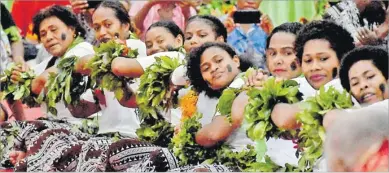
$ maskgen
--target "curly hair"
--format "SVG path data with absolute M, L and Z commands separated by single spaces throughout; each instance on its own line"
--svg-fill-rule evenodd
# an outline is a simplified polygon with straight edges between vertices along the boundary
M 341 63 L 339 75 L 341 82 L 342 86 L 348 91 L 350 91 L 350 87 L 349 72 L 350 68 L 356 63 L 360 61 L 367 60 L 371 60 L 374 65 L 379 69 L 387 81 L 388 79 L 388 64 L 389 56 L 387 51 L 378 47 L 372 46 L 365 46 L 363 47 L 357 48 L 353 50 L 346 54 Z
M 169 32 L 175 37 L 178 37 L 176 36 L 181 35 L 184 40 L 184 34 L 180 28 L 172 21 L 159 21 L 157 22 L 152 24 L 147 30 L 148 31 L 153 28 L 160 27 L 164 28 Z
M 310 40 L 321 39 L 327 40 L 329 43 L 331 48 L 335 51 L 337 56 L 340 61 L 347 52 L 355 48 L 353 39 L 351 35 L 347 30 L 331 21 L 324 20 L 322 21 L 314 21 L 302 27 L 302 28 L 298 33 L 295 43 L 295 49 L 297 53 L 297 57 L 301 62 L 305 44 Z
M 303 24 L 296 22 L 287 22 L 289 23 L 284 23 L 280 25 L 273 29 L 271 33 L 268 37 L 266 43 L 266 49 L 268 49 L 270 42 L 271 39 L 274 34 L 281 32 L 290 33 L 297 36 L 298 31 L 304 26 Z
M 224 42 L 226 42 L 227 38 L 227 30 L 223 23 L 217 18 L 213 16 L 209 15 L 196 15 L 191 17 L 188 19 L 187 26 L 190 22 L 194 21 L 199 20 L 204 22 L 210 26 L 213 30 L 215 33 L 216 37 L 222 36 L 224 38 Z
M 40 36 L 39 32 L 40 28 L 40 25 L 42 22 L 44 20 L 51 17 L 55 17 L 62 21 L 64 24 L 75 29 L 75 32 L 78 36 L 85 37 L 86 32 L 84 28 L 82 26 L 80 22 L 74 13 L 73 13 L 67 8 L 63 6 L 55 5 L 53 5 L 41 10 L 34 16 L 33 21 L 33 33 L 37 35 L 38 36 L 38 40 L 40 40 Z
M 207 96 L 215 98 L 216 97 L 220 97 L 223 89 L 219 90 L 213 90 L 204 79 L 201 72 L 200 67 L 201 57 L 204 52 L 209 48 L 213 47 L 217 47 L 222 49 L 226 51 L 230 56 L 232 58 L 236 55 L 237 55 L 233 48 L 229 46 L 229 45 L 225 43 L 213 42 L 207 42 L 201 46 L 194 49 L 189 55 L 187 67 L 187 74 L 192 85 L 195 90 L 200 93 L 204 91 Z M 240 64 L 242 65 L 238 68 L 242 71 L 246 71 L 251 65 L 244 64 L 244 65 Z M 248 63 L 247 60 L 246 62 L 242 62 L 244 63 Z

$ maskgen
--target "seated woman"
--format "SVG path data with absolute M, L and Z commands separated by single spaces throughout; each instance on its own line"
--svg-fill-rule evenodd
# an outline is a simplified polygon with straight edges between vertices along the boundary
M 141 56 L 136 59 L 130 59 L 122 57 L 115 58 L 112 63 L 112 71 L 115 75 L 119 76 L 123 76 L 135 78 L 139 78 L 143 74 L 147 67 L 151 66 L 155 61 L 155 57 L 162 56 L 166 56 L 177 57 L 184 60 L 185 55 L 178 51 L 182 46 L 184 42 L 184 35 L 177 25 L 170 21 L 160 21 L 151 25 L 150 27 L 146 32 L 146 48 L 147 56 Z
M 279 79 L 293 79 L 298 81 L 297 77 L 301 76 L 301 64 L 294 51 L 295 47 L 294 46 L 298 31 L 304 26 L 299 23 L 284 23 L 274 29 L 267 39 L 266 60 L 267 67 L 271 75 Z M 271 138 L 266 142 L 268 149 L 267 154 L 271 157 L 273 161 L 280 165 L 284 165 L 286 163 L 293 164 L 297 164 L 297 159 L 295 156 L 296 149 L 294 148 L 294 144 L 292 140 L 284 138 L 277 139 Z M 261 87 L 263 82 L 268 78 L 267 73 L 260 69 L 245 79 L 245 85 L 250 86 Z M 244 114 L 244 109 L 248 102 L 248 97 L 245 92 L 242 92 L 234 102 L 232 113 L 233 115 L 238 114 L 242 117 Z
M 177 27 L 170 22 L 156 22 L 146 33 L 146 43 L 149 47 L 148 50 L 154 50 L 149 52 L 154 54 L 147 57 L 141 57 L 136 60 L 134 59 L 116 58 L 112 64 L 113 72 L 119 76 L 131 76 L 137 73 L 133 71 L 141 71 L 143 75 L 144 70 L 154 62 L 155 62 L 154 57 L 157 56 L 167 55 L 173 57 L 180 55 L 185 56 L 184 54 L 174 51 L 169 51 L 169 47 L 172 48 L 177 49 L 179 45 L 179 41 L 181 40 L 179 32 L 177 32 L 178 27 Z M 184 43 L 184 47 L 187 52 L 189 52 L 193 49 L 209 41 L 216 41 L 223 42 L 226 35 L 226 30 L 224 26 L 220 21 L 220 20 L 212 16 L 193 16 L 189 21 L 185 33 L 186 40 Z M 122 171 L 124 166 L 132 164 L 134 163 L 125 161 L 129 158 L 134 156 L 131 145 L 132 140 L 123 139 L 111 145 L 110 151 L 116 152 L 111 154 L 114 159 L 110 160 L 110 164 L 115 171 Z M 212 114 L 216 111 L 216 106 L 210 109 L 209 105 L 217 105 L 217 98 L 210 98 L 203 93 L 201 93 L 198 100 L 202 100 L 197 103 L 200 112 L 208 114 Z M 167 118 L 174 125 L 178 124 L 181 116 L 180 114 L 178 117 L 170 116 L 171 119 Z M 182 77 L 182 74 L 186 72 L 186 66 L 179 74 L 178 78 Z M 163 42 L 159 42 L 159 38 L 163 40 Z M 140 77 L 140 73 L 138 75 L 132 77 Z M 210 121 L 200 120 L 203 122 L 208 122 Z M 174 72 L 172 75 L 174 79 Z M 115 67 L 118 71 L 114 70 Z
M 296 40 L 296 48 L 297 56 L 302 64 L 302 70 L 305 77 L 298 81 L 300 85 L 299 89 L 304 95 L 304 99 L 310 96 L 314 96 L 316 94 L 316 90 L 323 86 L 327 87 L 332 86 L 339 90 L 343 90 L 343 88 L 340 84 L 340 80 L 337 78 L 341 60 L 346 53 L 354 48 L 353 40 L 350 34 L 342 27 L 328 21 L 313 21 L 302 28 L 299 33 Z M 279 128 L 288 129 L 294 129 L 299 127 L 295 118 L 296 113 L 300 111 L 297 104 L 292 105 L 280 103 L 276 105 L 272 113 L 272 119 Z
M 176 28 L 167 29 L 171 26 L 166 26 L 162 27 L 161 25 L 156 23 L 146 32 L 146 42 L 150 47 L 148 53 L 149 57 L 140 57 L 136 59 L 128 59 L 119 57 L 112 61 L 112 71 L 115 75 L 135 78 L 139 78 L 144 72 L 146 68 L 155 62 L 154 57 L 165 55 L 173 57 L 177 57 L 178 56 L 183 58 L 185 55 L 181 53 L 168 51 L 170 46 L 174 49 L 178 49 L 180 38 Z M 225 38 L 227 37 L 227 32 L 222 22 L 218 19 L 212 16 L 202 15 L 194 16 L 189 19 L 184 34 L 185 34 L 184 49 L 188 53 L 194 48 L 198 47 L 207 42 L 215 41 L 220 42 L 225 42 Z M 172 83 L 175 85 L 187 85 L 186 68 L 184 65 L 176 69 L 172 74 Z M 218 100 L 208 98 L 202 92 L 198 99 L 205 99 L 212 103 Z M 204 111 L 210 111 L 205 103 L 200 109 Z M 165 38 L 163 43 L 158 43 L 157 36 L 161 37 Z M 170 31 L 170 34 L 162 31 Z M 164 35 L 156 31 L 161 31 Z M 157 47 L 155 48 L 151 47 L 151 45 Z M 149 54 L 154 53 L 153 56 Z M 152 37 L 156 37 L 153 40 Z
M 326 88 L 331 86 L 338 90 L 343 91 L 343 87 L 340 85 L 340 81 L 338 78 L 338 73 L 341 61 L 344 55 L 345 54 L 354 48 L 353 39 L 349 33 L 342 27 L 328 21 L 314 21 L 304 26 L 301 30 L 300 30 L 295 43 L 296 47 L 297 56 L 302 64 L 302 71 L 305 77 L 298 80 L 299 85 L 299 91 L 304 94 L 303 98 L 305 99 L 311 96 L 315 96 L 318 90 L 323 86 Z M 294 104 L 278 103 L 272 111 L 271 118 L 277 127 L 283 129 L 296 129 L 300 128 L 300 124 L 296 120 L 297 113 L 301 111 L 299 103 Z M 321 165 L 322 161 L 318 161 L 314 170 L 326 169 Z
M 59 129 L 47 130 L 37 137 L 36 142 L 28 151 L 28 155 L 25 159 L 26 163 L 22 161 L 17 170 L 48 170 L 43 165 L 51 165 L 50 170 L 53 171 L 64 169 L 69 171 L 89 169 L 98 169 L 99 164 L 91 163 L 89 157 L 99 156 L 104 157 L 104 155 L 87 152 L 91 149 L 102 149 L 110 144 L 113 136 L 117 133 L 119 137 L 137 138 L 135 132 L 139 125 L 139 121 L 135 110 L 123 107 L 115 98 L 113 92 L 104 92 L 104 95 L 100 94 L 95 94 L 99 99 L 100 105 L 91 105 L 92 101 L 88 103 L 88 91 L 82 98 L 80 104 L 69 108 L 78 115 L 82 117 L 86 117 L 102 109 L 102 116 L 98 119 L 99 129 L 98 133 L 101 138 L 92 138 L 88 135 L 71 133 L 71 131 L 64 129 Z M 119 42 L 127 42 L 127 47 L 129 43 L 127 39 L 129 34 L 129 20 L 128 15 L 124 8 L 119 2 L 111 1 L 105 1 L 99 5 L 95 12 L 93 17 L 95 26 L 99 29 L 96 33 L 97 40 L 101 42 L 108 41 L 117 37 Z M 80 166 L 77 168 L 69 166 L 66 161 L 59 165 L 49 161 L 52 159 L 64 159 L 71 164 L 77 162 Z M 129 40 L 135 45 L 131 48 L 138 48 L 139 53 L 145 55 L 145 51 L 141 51 L 142 42 L 134 40 Z M 58 142 L 55 145 L 51 145 L 43 150 L 36 150 L 39 145 L 47 145 L 54 141 Z M 86 157 L 79 157 L 79 161 L 74 159 L 80 155 L 81 151 L 79 150 L 82 145 L 88 154 L 83 153 Z M 91 56 L 81 58 L 81 60 L 90 58 Z M 127 14 L 127 21 L 124 19 Z M 60 133 L 63 135 L 55 135 Z M 88 162 L 84 160 L 88 158 Z M 15 159 L 15 162 L 20 161 Z M 96 148 L 93 146 L 99 146 Z
M 55 5 L 43 10 L 34 17 L 34 32 L 47 50 L 53 56 L 34 67 L 34 71 L 37 76 L 32 82 L 31 91 L 35 94 L 40 94 L 40 92 L 44 87 L 44 83 L 41 81 L 46 81 L 49 72 L 55 72 L 57 68 L 53 68 L 60 59 L 73 56 L 82 57 L 94 53 L 93 47 L 88 43 L 83 41 L 83 38 L 85 31 L 78 22 L 78 21 L 75 15 L 67 9 L 61 6 Z M 63 102 L 55 104 L 59 116 L 47 115 L 56 121 L 43 121 L 21 122 L 14 123 L 20 127 L 22 127 L 15 142 L 15 148 L 17 151 L 12 153 L 11 161 L 17 157 L 18 153 L 25 152 L 27 146 L 29 146 L 40 131 L 50 128 L 61 128 L 72 129 L 75 124 L 81 124 L 80 119 L 75 118 L 69 110 L 65 106 Z M 13 70 L 11 78 L 16 82 L 20 77 L 21 69 L 17 67 Z M 45 106 L 42 104 L 43 111 L 46 112 Z
M 334 85 L 339 89 L 342 89 L 337 78 L 339 65 L 343 55 L 354 48 L 353 41 L 349 33 L 340 26 L 330 22 L 324 21 L 315 21 L 305 26 L 300 30 L 295 42 L 295 49 L 297 53 L 297 62 L 301 62 L 301 69 L 305 77 L 295 78 L 295 79 L 299 84 L 299 89 L 304 95 L 304 99 L 310 96 L 314 96 L 319 88 L 325 85 L 329 86 Z M 300 111 L 298 104 L 292 104 L 279 103 L 273 108 L 271 115 L 273 121 L 279 128 L 286 129 L 295 129 L 300 127 L 295 118 L 296 114 Z M 270 149 L 275 148 L 275 150 L 283 151 L 285 156 L 281 158 L 290 158 L 288 159 L 280 159 L 279 161 L 277 157 L 273 159 L 275 162 L 297 164 L 297 159 L 294 155 L 295 149 L 294 149 L 291 141 L 279 139 L 278 140 L 270 139 L 266 142 Z M 249 85 L 262 87 L 262 80 L 266 80 L 266 75 L 259 73 L 256 78 L 249 80 Z M 248 103 L 248 99 L 245 93 L 243 92 L 234 100 L 241 104 L 245 105 Z M 277 68 L 269 66 L 269 68 L 273 75 L 280 78 L 289 79 L 290 76 L 283 75 L 277 72 Z M 236 106 L 236 110 L 232 111 L 232 114 L 237 114 L 244 115 L 244 106 Z M 273 36 L 269 45 L 271 48 L 273 38 L 278 38 Z M 279 153 L 269 153 L 271 155 L 279 156 Z M 272 53 L 272 50 L 268 50 L 268 54 Z M 283 44 L 287 43 L 285 40 Z
M 188 75 L 194 89 L 199 93 L 204 92 L 206 96 L 217 97 L 221 95 L 222 91 L 228 87 L 240 88 L 245 83 L 239 76 L 240 72 L 247 70 L 247 66 L 243 69 L 239 58 L 231 47 L 224 43 L 209 42 L 191 51 L 188 62 Z M 240 127 L 243 117 L 232 117 L 232 127 L 226 117 L 220 115 L 220 113 L 207 111 L 202 117 L 211 117 L 211 122 L 207 122 L 196 134 L 196 142 L 200 145 L 206 147 L 210 147 L 224 141 L 231 146 L 234 150 L 239 151 L 243 149 L 247 145 L 253 145 L 252 141 L 246 137 L 245 131 Z M 166 149 L 161 149 L 153 153 L 143 161 L 135 165 L 131 165 L 128 170 L 132 172 L 145 171 L 167 171 L 179 167 L 178 162 L 172 153 Z M 214 110 L 216 109 L 217 101 L 213 104 L 209 104 L 207 108 Z M 223 167 L 221 171 L 229 171 L 227 168 Z M 208 166 L 212 169 L 214 166 Z
M 353 95 L 354 98 L 362 105 L 368 105 L 383 101 L 389 99 L 388 92 L 388 66 L 387 66 L 389 57 L 387 52 L 383 49 L 377 47 L 369 46 L 364 46 L 366 47 L 357 48 L 345 55 L 340 68 L 340 78 L 342 86 Z M 334 110 L 327 113 L 323 121 L 324 128 L 329 128 L 332 123 L 337 117 L 337 115 L 343 110 Z M 355 111 L 353 110 L 345 110 L 348 111 Z
M 156 40 L 157 36 L 161 37 L 161 33 L 155 33 L 159 29 L 163 29 L 162 26 L 157 26 L 160 24 L 154 24 L 147 30 L 146 34 L 148 34 L 148 41 L 146 39 L 146 44 L 148 43 L 149 47 L 147 52 L 149 57 L 141 57 L 137 59 L 128 59 L 119 57 L 115 59 L 112 63 L 112 71 L 115 75 L 120 76 L 124 76 L 128 77 L 137 78 L 141 76 L 146 68 L 155 62 L 154 56 L 158 56 L 165 55 L 165 53 L 161 54 L 155 54 L 165 52 L 171 51 L 168 48 L 178 49 L 181 46 L 178 41 L 183 41 L 185 50 L 189 53 L 192 48 L 197 47 L 202 44 L 209 41 L 224 41 L 226 37 L 226 31 L 224 26 L 218 19 L 211 16 L 192 16 L 188 21 L 185 31 L 185 38 L 177 37 L 181 34 L 174 28 L 169 29 L 170 33 L 172 34 L 164 35 L 165 40 Z M 165 26 L 165 30 L 169 28 L 168 26 Z M 171 55 L 171 53 L 167 53 L 166 55 Z M 150 46 L 156 46 L 154 48 Z M 151 41 L 154 39 L 154 42 Z M 176 41 L 172 40 L 176 39 Z

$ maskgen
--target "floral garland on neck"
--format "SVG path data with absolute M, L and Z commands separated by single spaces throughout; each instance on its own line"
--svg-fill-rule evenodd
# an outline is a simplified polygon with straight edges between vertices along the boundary
M 181 122 L 182 122 L 187 119 L 192 117 L 197 111 L 197 105 L 198 97 L 199 97 L 197 92 L 191 89 L 190 89 L 187 94 L 182 97 L 179 101 L 179 106 L 182 111 L 182 115 Z

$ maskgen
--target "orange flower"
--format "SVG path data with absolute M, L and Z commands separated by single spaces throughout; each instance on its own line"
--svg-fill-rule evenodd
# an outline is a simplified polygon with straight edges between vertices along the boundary
M 186 95 L 181 98 L 179 104 L 182 111 L 182 116 L 181 121 L 185 120 L 192 117 L 195 113 L 196 113 L 197 109 L 196 105 L 198 100 L 198 96 L 196 92 L 192 90 L 190 90 Z
M 122 51 L 122 56 L 127 57 L 129 52 L 129 49 L 126 45 L 125 47 Z

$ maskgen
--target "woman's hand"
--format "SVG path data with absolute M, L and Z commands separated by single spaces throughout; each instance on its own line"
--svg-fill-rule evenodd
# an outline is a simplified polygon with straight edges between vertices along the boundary
M 236 25 L 232 17 L 228 17 L 224 22 L 224 24 L 227 30 L 227 33 L 231 33 L 237 26 L 237 23 Z
M 276 126 L 282 129 L 288 130 L 291 129 L 291 130 L 296 129 L 300 127 L 300 125 L 297 121 L 296 116 L 301 110 L 297 104 L 277 103 L 279 104 L 276 104 L 271 113 L 271 117 Z
M 245 78 L 245 86 L 248 87 L 262 87 L 264 82 L 268 79 L 269 75 L 269 73 L 268 72 L 261 69 L 259 69 L 254 71 Z
M 25 72 L 25 71 L 22 66 L 19 65 L 15 66 L 12 70 L 11 78 L 11 82 L 15 84 L 18 83 L 21 78 L 21 73 L 24 72 Z
M 268 35 L 270 35 L 271 31 L 273 30 L 274 26 L 272 22 L 272 21 L 268 15 L 265 14 L 261 16 L 261 23 L 259 25 L 265 32 Z
M 375 45 L 379 42 L 379 38 L 376 32 L 365 27 L 362 27 L 357 30 L 357 38 L 359 41 L 360 42 L 356 44 L 358 45 Z M 377 28 L 373 29 L 376 30 L 376 29 Z
M 89 7 L 88 2 L 87 0 L 70 0 L 71 6 L 73 11 L 76 13 L 82 12 L 82 13 L 86 12 L 88 7 Z
M 26 157 L 26 153 L 22 151 L 11 151 L 9 155 L 10 159 L 10 161 L 14 166 L 19 162 Z

